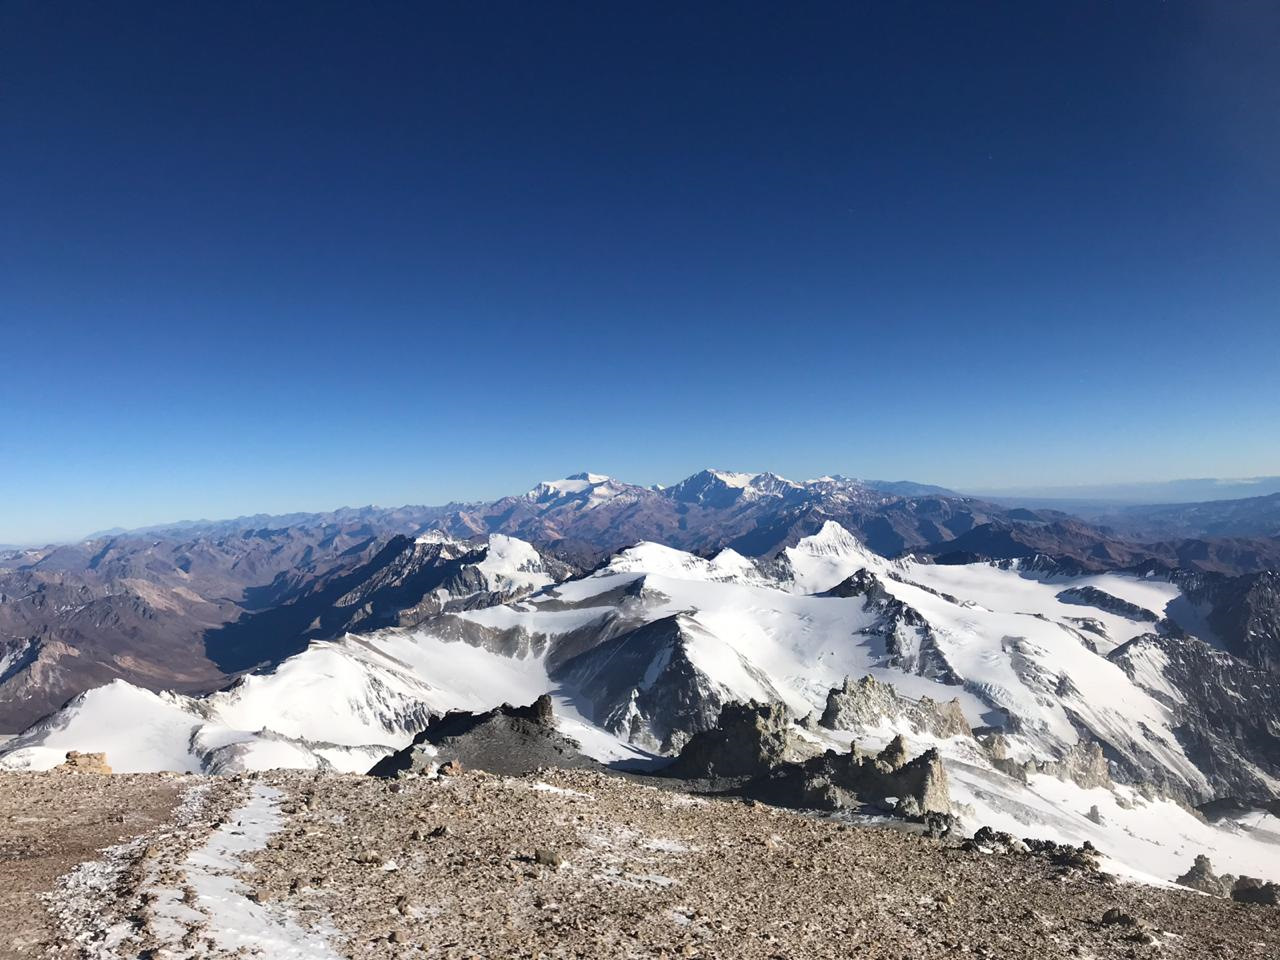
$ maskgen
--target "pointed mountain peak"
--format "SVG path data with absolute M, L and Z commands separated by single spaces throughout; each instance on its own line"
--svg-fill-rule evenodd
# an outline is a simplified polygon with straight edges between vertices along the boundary
M 837 554 L 855 555 L 870 555 L 870 551 L 851 533 L 839 523 L 833 520 L 826 520 L 816 533 L 801 539 L 793 549 L 814 556 Z
M 783 496 L 792 491 L 803 489 L 799 485 L 771 473 L 757 473 L 735 472 L 709 468 L 698 472 L 663 492 L 681 502 L 698 504 L 715 508 L 729 507 L 744 499 L 756 499 L 767 496 Z
M 863 568 L 875 569 L 883 566 L 886 561 L 871 551 L 849 531 L 835 521 L 827 520 L 815 534 L 802 539 L 794 546 L 783 551 L 795 587 L 802 592 L 815 593 L 828 590 Z

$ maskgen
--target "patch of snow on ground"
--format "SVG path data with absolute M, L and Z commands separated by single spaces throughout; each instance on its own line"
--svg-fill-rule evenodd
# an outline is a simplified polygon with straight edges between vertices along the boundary
M 589 794 L 567 788 L 560 787 L 541 781 L 537 781 L 532 784 L 532 789 L 536 791 L 555 794 L 590 800 L 594 800 L 596 798 Z
M 115 960 L 122 955 L 118 951 L 134 933 L 133 924 L 116 917 L 113 910 L 128 871 L 154 836 L 147 834 L 101 851 L 99 859 L 83 863 L 58 880 L 55 890 L 45 896 L 46 903 L 69 939 L 79 947 L 85 957 L 94 957 L 98 960 Z M 173 816 L 175 825 L 189 824 L 202 809 L 209 784 L 199 784 L 186 791 Z
M 280 910 L 250 900 L 239 877 L 252 868 L 241 860 L 244 854 L 264 848 L 269 837 L 281 829 L 282 823 L 278 809 L 279 791 L 266 785 L 254 783 L 247 803 L 232 813 L 227 821 L 202 846 L 189 854 L 183 864 L 185 886 L 194 892 L 194 896 L 179 889 L 156 887 L 153 905 L 157 931 L 174 938 L 166 946 L 179 950 L 188 931 L 199 927 L 197 942 L 212 941 L 219 954 L 255 954 L 275 958 L 298 958 L 308 960 L 339 960 L 320 934 L 302 929 Z M 182 951 L 185 956 L 202 956 L 201 947 L 192 952 Z

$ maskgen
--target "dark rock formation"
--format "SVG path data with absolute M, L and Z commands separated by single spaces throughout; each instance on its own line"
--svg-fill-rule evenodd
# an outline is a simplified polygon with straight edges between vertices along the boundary
M 865 756 L 854 747 L 846 755 L 831 751 L 799 762 L 788 758 L 797 748 L 784 711 L 772 704 L 727 704 L 715 729 L 694 735 L 664 775 L 708 783 L 717 788 L 780 806 L 836 811 L 870 806 L 920 820 L 927 814 L 950 816 L 950 800 L 946 774 L 937 751 L 932 749 L 910 760 L 903 738 L 897 738 L 877 756 Z
M 589 694 L 594 719 L 604 727 L 642 748 L 661 753 L 677 752 L 693 734 L 712 729 L 731 695 L 700 670 L 688 656 L 688 644 L 703 628 L 688 616 L 676 615 L 657 620 L 607 640 L 555 668 L 554 678 Z M 767 692 L 776 694 L 766 674 L 741 657 L 739 666 Z
M 1202 854 L 1197 856 L 1191 868 L 1176 879 L 1177 883 L 1195 890 L 1218 897 L 1229 897 L 1237 880 L 1229 874 L 1220 876 L 1216 874 L 1208 857 Z
M 1206 574 L 1179 576 L 1179 580 L 1190 602 L 1208 606 L 1210 610 L 1206 619 L 1214 636 L 1201 639 L 1215 640 L 1225 649 L 1250 665 L 1275 674 L 1280 674 L 1280 572 L 1270 571 L 1236 577 Z
M 1280 905 L 1280 885 L 1273 882 L 1265 882 L 1254 877 L 1241 876 L 1235 883 L 1231 893 L 1231 899 L 1241 903 L 1275 906 Z
M 546 766 L 598 769 L 598 763 L 581 755 L 577 742 L 559 733 L 555 726 L 550 695 L 544 695 L 527 707 L 513 707 L 507 704 L 483 713 L 453 711 L 432 721 L 414 740 L 412 744 L 378 762 L 369 772 L 372 776 L 393 777 L 434 773 L 437 767 L 451 762 L 460 766 L 503 775 L 521 775 Z
M 1064 603 L 1093 607 L 1134 620 L 1156 622 L 1160 620 L 1161 615 L 1112 595 L 1092 586 L 1078 586 L 1062 590 L 1056 596 L 1058 600 Z
M 1080 870 L 1097 871 L 1099 864 L 1099 852 L 1087 841 L 1080 847 L 1037 838 L 1018 839 L 1010 833 L 996 830 L 989 826 L 982 826 L 972 836 L 961 844 L 961 850 L 1002 855 L 1015 854 L 1026 854 L 1044 858 L 1065 870 Z
M 766 774 L 777 765 L 795 760 L 805 752 L 803 742 L 792 731 L 786 709 L 779 704 L 729 702 L 721 709 L 716 726 L 691 738 L 674 762 L 663 770 L 664 775 L 693 780 L 731 780 L 756 777 Z
M 909 819 L 923 819 L 927 814 L 950 815 L 950 798 L 946 774 L 938 751 L 931 749 L 908 760 L 906 745 L 898 738 L 877 756 L 865 756 L 855 750 L 842 754 L 830 751 L 800 764 L 784 764 L 743 788 L 746 794 L 776 805 L 836 811 L 870 806 Z
M 1215 797 L 1229 796 L 1254 806 L 1264 806 L 1277 800 L 1266 778 L 1280 779 L 1280 676 L 1216 649 L 1197 639 L 1142 635 L 1115 649 L 1108 657 L 1155 697 L 1165 702 L 1174 715 L 1173 731 L 1183 749 L 1208 780 Z M 1210 797 L 1190 798 L 1201 802 Z

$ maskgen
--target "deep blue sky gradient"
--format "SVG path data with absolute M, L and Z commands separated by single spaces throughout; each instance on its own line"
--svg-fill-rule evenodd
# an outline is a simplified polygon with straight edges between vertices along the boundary
M 1280 472 L 1280 7 L 1270 3 L 1115 2 L 738 4 L 93 3 L 5 0 L 0 18 L 0 542 L 22 542 L 190 517 L 499 496 L 581 468 L 667 483 L 707 464 L 805 477 L 834 472 L 985 488 Z

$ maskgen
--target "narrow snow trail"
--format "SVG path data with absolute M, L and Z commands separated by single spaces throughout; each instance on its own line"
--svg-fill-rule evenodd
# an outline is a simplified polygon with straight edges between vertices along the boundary
M 239 876 L 253 869 L 240 858 L 246 853 L 265 848 L 268 838 L 283 827 L 279 807 L 280 790 L 255 782 L 246 803 L 231 814 L 202 847 L 192 850 L 181 865 L 185 879 L 180 887 L 154 887 L 152 932 L 163 945 L 154 955 L 174 960 L 232 955 L 250 955 L 301 960 L 339 960 L 321 935 L 301 928 L 281 912 L 250 900 Z

